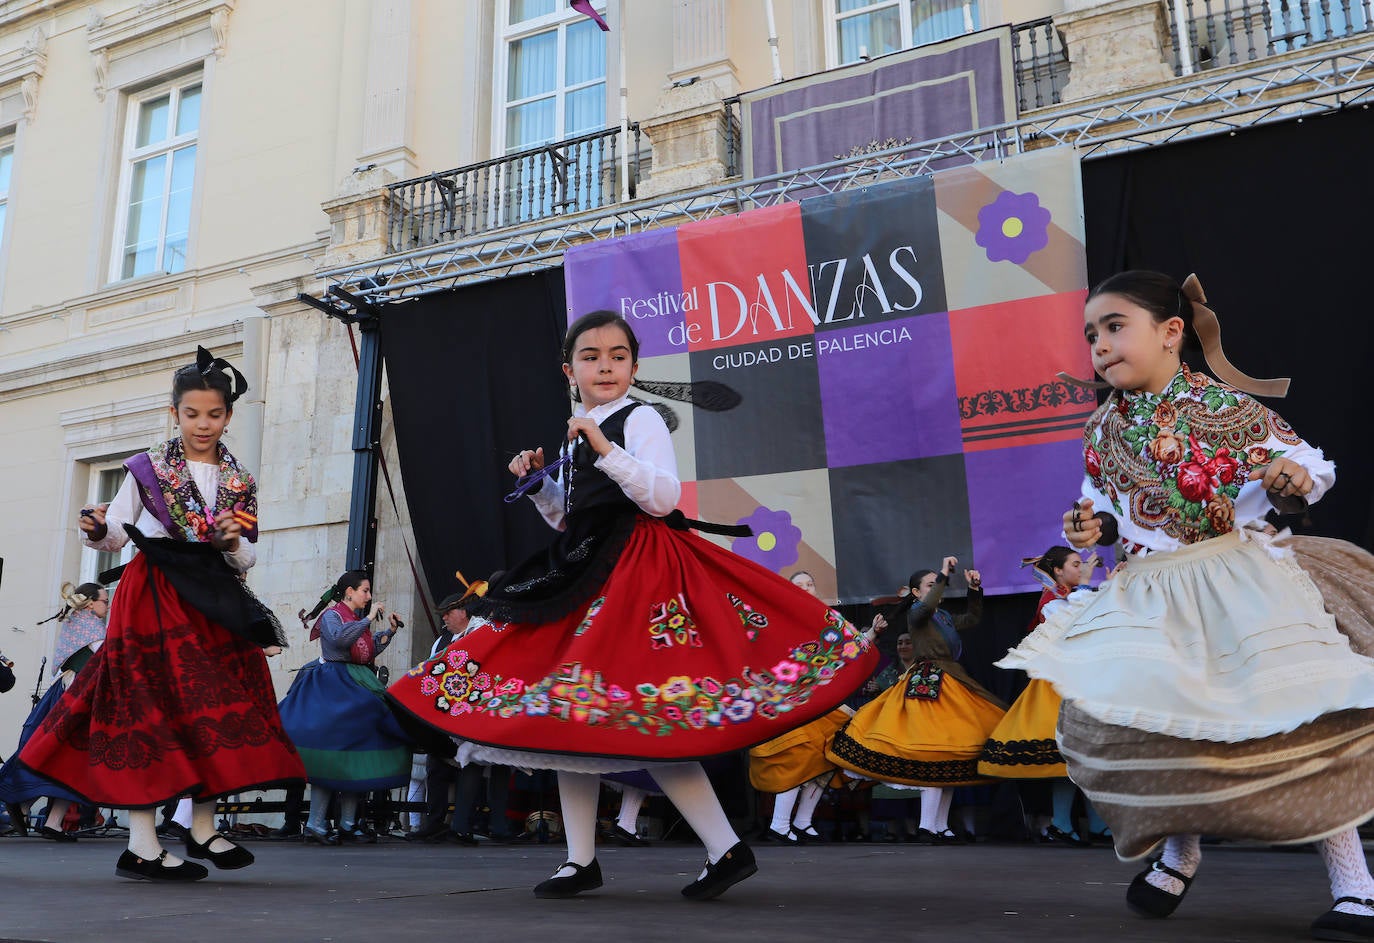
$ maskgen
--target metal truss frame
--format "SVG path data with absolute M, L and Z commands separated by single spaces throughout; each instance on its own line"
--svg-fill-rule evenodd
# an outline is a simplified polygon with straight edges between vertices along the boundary
M 1245 69 L 1202 73 L 1164 88 L 1148 89 L 1105 101 L 1038 111 L 1006 124 L 765 177 L 607 207 L 575 216 L 554 216 L 525 227 L 488 232 L 476 237 L 389 256 L 321 272 L 330 294 L 382 305 L 514 274 L 557 266 L 569 246 L 704 219 L 968 163 L 995 160 L 1045 147 L 1075 147 L 1084 160 L 1195 138 L 1226 134 L 1274 122 L 1324 114 L 1374 104 L 1374 38 L 1362 43 L 1268 60 Z

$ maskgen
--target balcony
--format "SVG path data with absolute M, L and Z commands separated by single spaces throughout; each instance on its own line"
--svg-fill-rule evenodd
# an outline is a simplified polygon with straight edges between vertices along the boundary
M 1246 3 L 1234 3 L 1229 0 L 1184 0 L 1168 5 L 1170 29 L 1175 38 L 1173 54 L 1174 74 L 1182 76 L 1200 71 L 1238 65 L 1267 57 L 1306 49 L 1314 43 L 1341 39 L 1374 31 L 1370 0 L 1262 0 Z M 1183 42 L 1179 41 L 1178 15 L 1184 13 L 1186 31 Z
M 388 246 L 393 253 L 459 240 L 467 236 L 547 218 L 603 208 L 621 200 L 622 182 L 633 200 L 641 171 L 641 137 L 638 123 L 629 124 L 630 149 L 627 160 L 622 160 L 620 127 L 609 128 L 454 169 L 394 183 L 388 187 Z

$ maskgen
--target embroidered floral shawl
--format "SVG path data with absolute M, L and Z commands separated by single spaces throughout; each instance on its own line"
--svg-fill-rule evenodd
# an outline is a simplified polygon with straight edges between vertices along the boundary
M 1109 497 L 1117 515 L 1126 513 L 1143 528 L 1159 530 L 1187 545 L 1231 532 L 1235 525 L 1235 501 L 1251 470 L 1268 464 L 1288 451 L 1274 446 L 1297 446 L 1303 442 L 1279 415 L 1254 399 L 1200 373 L 1194 373 L 1184 365 L 1161 394 L 1115 391 L 1086 424 L 1084 438 L 1085 469 L 1092 486 Z
M 216 445 L 219 464 L 219 484 L 212 504 L 207 506 L 187 466 L 181 438 L 175 437 L 146 452 L 132 457 L 123 464 L 138 483 L 142 505 L 158 519 L 173 540 L 208 543 L 212 532 L 214 515 L 223 510 L 240 510 L 256 518 L 257 512 L 256 483 L 221 442 Z M 251 542 L 257 542 L 258 530 L 255 522 L 243 528 L 242 536 Z
M 104 639 L 106 632 L 106 622 L 94 612 L 87 608 L 72 613 L 61 622 L 56 639 L 53 660 L 55 671 L 74 653 L 83 647 Z

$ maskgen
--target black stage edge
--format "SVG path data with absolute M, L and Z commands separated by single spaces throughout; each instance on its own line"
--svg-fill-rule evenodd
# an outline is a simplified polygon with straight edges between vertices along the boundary
M 1369 218 L 1374 202 L 1358 165 L 1374 136 L 1374 112 L 1357 109 L 1094 160 L 1082 164 L 1089 278 L 1094 283 L 1124 268 L 1153 268 L 1180 278 L 1196 271 L 1221 322 L 1227 357 L 1251 377 L 1292 376 L 1289 397 L 1269 402 L 1303 437 L 1337 463 L 1337 486 L 1311 510 L 1311 533 L 1343 538 L 1374 549 L 1374 448 L 1360 404 L 1374 357 L 1374 325 L 1369 316 Z

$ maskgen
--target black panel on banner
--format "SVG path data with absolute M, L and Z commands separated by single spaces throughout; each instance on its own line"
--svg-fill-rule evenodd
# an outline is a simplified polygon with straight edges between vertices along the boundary
M 933 177 L 920 176 L 807 199 L 801 203 L 805 249 L 811 280 L 812 300 L 820 320 L 816 331 L 859 327 L 876 322 L 947 310 Z
M 565 310 L 562 268 L 458 289 L 383 309 L 381 332 L 400 462 L 415 540 L 433 599 L 438 600 L 457 590 L 456 569 L 471 581 L 520 560 L 550 543 L 552 533 L 527 499 L 507 506 L 502 499 L 514 482 L 506 467 L 515 451 L 542 445 L 547 453 L 557 447 L 569 413 L 567 383 L 560 369 Z
M 1289 397 L 1268 402 L 1310 443 L 1323 449 L 1337 465 L 1337 486 L 1312 509 L 1313 533 L 1346 538 L 1374 549 L 1374 449 L 1364 411 L 1370 362 L 1374 362 L 1374 324 L 1369 317 L 1369 197 L 1366 183 L 1352 175 L 1351 155 L 1365 153 L 1374 137 L 1374 113 L 1359 109 L 1332 115 L 1266 126 L 1235 134 L 1153 148 L 1083 163 L 1083 175 L 1089 276 L 1093 283 L 1128 267 L 1157 269 L 1179 278 L 1196 271 L 1221 322 L 1227 357 L 1243 371 L 1254 377 L 1292 376 Z
M 689 353 L 693 379 L 722 381 L 740 393 L 747 407 L 721 412 L 695 411 L 694 420 L 697 479 L 703 480 L 771 474 L 826 467 L 825 437 L 821 421 L 819 379 L 815 357 L 789 357 L 788 348 L 811 338 L 802 338 Z
M 839 494 L 851 496 L 846 503 L 834 507 L 835 558 L 841 599 L 863 594 L 871 588 L 874 574 L 884 574 L 893 591 L 916 569 L 937 569 L 944 556 L 955 555 L 961 560 L 960 571 L 972 561 L 971 532 L 964 461 L 962 454 L 829 469 L 832 503 Z M 962 589 L 962 580 L 955 580 L 954 591 Z M 893 501 L 894 491 L 903 497 Z

